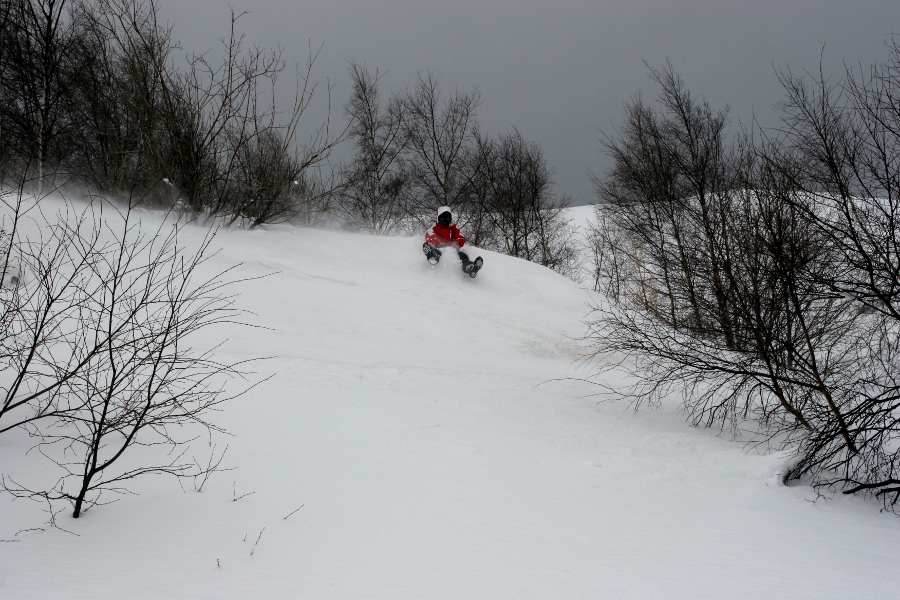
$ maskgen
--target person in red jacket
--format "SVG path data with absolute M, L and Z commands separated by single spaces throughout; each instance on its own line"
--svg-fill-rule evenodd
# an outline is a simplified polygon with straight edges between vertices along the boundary
M 445 205 L 438 209 L 438 219 L 434 226 L 425 234 L 426 242 L 422 247 L 430 263 L 435 264 L 440 260 L 441 254 L 439 248 L 446 247 L 455 247 L 462 264 L 462 270 L 474 278 L 482 264 L 482 260 L 479 256 L 474 261 L 470 260 L 468 254 L 461 250 L 466 242 L 466 238 L 462 235 L 458 226 L 454 223 L 451 209 Z

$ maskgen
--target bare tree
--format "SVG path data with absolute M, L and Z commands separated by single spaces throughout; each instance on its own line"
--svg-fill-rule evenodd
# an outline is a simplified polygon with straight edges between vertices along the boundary
M 157 25 L 155 3 L 129 0 L 100 0 L 96 2 L 78 2 L 74 11 L 76 38 L 73 48 L 73 94 L 68 107 L 73 124 L 72 149 L 68 162 L 69 170 L 79 176 L 82 181 L 106 193 L 139 193 L 145 197 L 161 180 L 155 169 L 155 158 L 160 151 L 159 142 L 164 113 L 163 92 L 175 45 L 168 30 Z
M 763 438 L 799 448 L 800 460 L 792 476 L 805 472 L 821 475 L 859 451 L 856 417 L 866 412 L 859 375 L 870 371 L 861 359 L 867 339 L 871 339 L 870 325 L 848 298 L 827 284 L 822 275 L 843 271 L 841 257 L 822 228 L 813 227 L 813 211 L 797 180 L 809 162 L 792 160 L 777 144 L 756 145 L 746 138 L 736 148 L 726 149 L 722 139 L 724 113 L 711 110 L 705 101 L 693 101 L 669 66 L 652 74 L 664 91 L 660 94 L 661 116 L 638 99 L 628 106 L 626 126 L 619 139 L 605 141 L 616 165 L 597 187 L 605 204 L 598 209 L 611 227 L 596 245 L 604 254 L 597 259 L 612 267 L 598 273 L 612 278 L 602 284 L 615 291 L 615 307 L 597 318 L 593 337 L 602 352 L 630 352 L 637 358 L 635 400 L 653 400 L 677 387 L 683 392 L 683 406 L 694 423 L 739 429 L 746 419 L 756 420 Z
M 424 77 L 419 74 L 415 87 L 407 93 L 403 103 L 404 127 L 410 162 L 410 211 L 416 214 L 419 228 L 429 223 L 434 210 L 443 205 L 454 207 L 463 226 L 467 219 L 466 203 L 473 175 L 468 168 L 479 163 L 467 159 L 468 154 L 473 151 L 476 111 L 482 100 L 477 90 L 466 93 L 454 90 L 446 99 L 442 98 L 439 81 L 431 72 Z
M 625 125 L 617 138 L 607 137 L 601 139 L 602 147 L 614 161 L 608 177 L 595 180 L 600 205 L 597 210 L 604 215 L 603 219 L 622 241 L 601 246 L 607 250 L 604 260 L 609 264 L 619 264 L 622 260 L 644 266 L 627 276 L 636 286 L 626 288 L 631 300 L 641 303 L 647 310 L 665 318 L 675 328 L 692 322 L 698 325 L 702 320 L 698 298 L 695 268 L 686 236 L 686 212 L 678 167 L 670 153 L 665 139 L 668 128 L 665 119 L 637 95 L 626 106 Z M 679 295 L 673 286 L 677 277 L 683 284 L 683 292 Z M 616 276 L 617 285 L 624 282 L 625 272 L 619 269 Z
M 7 384 L 2 387 L 3 398 L 0 410 L 0 433 L 59 414 L 59 400 L 63 386 L 84 366 L 82 358 L 88 359 L 101 350 L 102 341 L 76 353 L 66 352 L 68 327 L 84 307 L 84 294 L 81 285 L 94 255 L 87 253 L 79 254 L 73 250 L 75 242 L 60 225 L 44 221 L 35 205 L 24 200 L 21 190 L 16 194 L 4 194 L 3 202 L 8 210 L 3 227 L 4 275 L 16 270 L 17 280 L 14 285 L 5 285 L 2 291 L 4 298 L 2 351 L 0 357 Z M 20 231 L 23 224 L 36 225 L 41 234 L 25 238 Z M 95 235 L 82 240 L 90 247 L 96 247 L 100 240 Z
M 245 52 L 243 37 L 237 33 L 236 26 L 241 16 L 232 12 L 230 36 L 223 41 L 224 59 L 214 64 L 205 54 L 192 57 L 185 71 L 161 71 L 163 112 L 160 128 L 161 143 L 154 165 L 154 172 L 164 176 L 179 192 L 186 209 L 196 212 L 220 213 L 233 208 L 232 198 L 227 194 L 231 181 L 232 170 L 244 143 L 253 136 L 254 119 L 265 118 L 257 112 L 259 83 L 270 80 L 285 68 L 279 53 L 255 49 Z
M 279 52 L 247 46 L 236 28 L 241 16 L 232 12 L 230 33 L 223 42 L 223 57 L 217 62 L 206 53 L 192 56 L 182 68 L 173 57 L 178 44 L 171 37 L 171 30 L 158 24 L 156 0 L 55 0 L 51 2 L 5 0 L 16 19 L 4 19 L 2 55 L 5 129 L 23 132 L 8 150 L 26 162 L 36 155 L 41 174 L 50 147 L 60 157 L 56 162 L 83 183 L 107 193 L 123 194 L 198 214 L 225 215 L 232 221 L 255 226 L 265 222 L 288 220 L 308 195 L 296 193 L 299 182 L 312 180 L 305 172 L 319 167 L 346 132 L 331 132 L 327 120 L 303 143 L 298 128 L 319 86 L 310 78 L 317 54 L 312 52 L 303 68 L 297 67 L 294 104 L 287 110 L 276 104 L 276 89 L 288 65 Z M 38 46 L 47 46 L 50 59 L 61 54 L 65 60 L 46 67 L 32 59 Z M 33 100 L 44 69 L 54 75 L 46 100 Z M 36 151 L 26 144 L 36 126 L 45 140 Z M 45 20 L 55 26 L 39 27 Z
M 335 134 L 330 131 L 327 122 L 318 129 L 309 143 L 301 145 L 298 139 L 298 127 L 317 90 L 311 76 L 317 55 L 311 53 L 303 71 L 297 70 L 296 79 L 297 83 L 293 105 L 285 118 L 278 109 L 275 91 L 280 70 L 267 74 L 264 79 L 271 87 L 267 106 L 263 104 L 261 93 L 255 89 L 250 96 L 250 110 L 246 117 L 235 121 L 231 126 L 228 141 L 228 165 L 221 168 L 226 175 L 224 184 L 219 193 L 220 202 L 227 201 L 214 212 L 232 214 L 231 223 L 244 218 L 252 228 L 266 223 L 287 221 L 309 208 L 304 203 L 318 204 L 319 197 L 330 195 L 331 188 L 312 194 L 310 173 L 320 167 L 327 159 L 332 149 L 346 137 L 349 127 Z
M 872 491 L 893 505 L 900 499 L 900 452 L 896 449 L 900 433 L 895 413 L 900 409 L 897 352 L 899 341 L 896 326 L 900 316 L 897 305 L 900 282 L 897 271 L 900 236 L 897 225 L 900 214 L 898 155 L 900 148 L 900 88 L 896 74 L 900 71 L 900 46 L 892 39 L 887 61 L 865 72 L 848 70 L 843 81 L 831 82 L 821 72 L 815 77 L 796 77 L 786 70 L 779 74 L 786 93 L 781 144 L 786 148 L 768 159 L 774 169 L 792 161 L 801 168 L 785 172 L 799 192 L 791 200 L 839 259 L 835 269 L 811 273 L 809 278 L 855 305 L 861 337 L 852 348 L 857 357 L 852 378 L 853 387 L 844 392 L 851 406 L 840 411 L 842 398 L 836 394 L 836 422 L 846 443 L 837 446 L 823 442 L 797 466 L 797 474 L 814 473 L 832 483 L 847 487 L 846 492 Z
M 349 70 L 353 88 L 352 95 L 344 109 L 351 122 L 350 135 L 354 141 L 356 152 L 346 174 L 347 184 L 341 191 L 342 210 L 349 226 L 382 234 L 395 230 L 408 216 L 404 202 L 409 179 L 403 159 L 408 140 L 404 134 L 402 99 L 393 97 L 383 104 L 378 87 L 380 76 L 377 71 L 373 74 L 364 66 L 352 62 Z
M 493 236 L 494 248 L 502 252 L 546 266 L 567 275 L 573 275 L 576 253 L 573 242 L 573 231 L 563 211 L 569 201 L 565 198 L 557 198 L 552 191 L 552 175 L 538 144 L 527 142 L 515 128 L 495 141 L 479 138 L 479 164 L 474 178 L 473 187 L 479 197 L 479 216 L 486 221 Z
M 0 117 L 5 138 L 2 150 L 7 153 L 12 153 L 30 177 L 35 179 L 40 194 L 48 164 L 59 160 L 62 153 L 58 144 L 69 128 L 65 104 L 70 88 L 71 69 L 66 65 L 74 39 L 72 21 L 68 16 L 68 0 L 3 0 L 0 9 L 3 15 L 2 47 L 0 54 Z
M 199 330 L 234 320 L 237 314 L 225 292 L 224 273 L 202 276 L 212 236 L 208 236 L 194 254 L 187 254 L 178 241 L 179 228 L 168 223 L 148 232 L 128 206 L 120 212 L 108 204 L 71 221 L 66 214 L 50 227 L 50 238 L 19 240 L 25 276 L 20 287 L 25 299 L 17 327 L 6 330 L 4 371 L 15 382 L 6 388 L 3 431 L 23 426 L 36 441 L 36 448 L 63 470 L 58 482 L 35 490 L 7 476 L 2 484 L 5 491 L 19 497 L 71 503 L 76 518 L 99 501 L 103 491 L 126 493 L 128 480 L 151 472 L 193 477 L 204 468 L 182 459 L 188 445 L 201 432 L 219 431 L 206 418 L 212 408 L 229 398 L 223 384 L 238 373 L 236 364 L 216 362 L 213 348 L 198 351 L 191 342 Z M 140 446 L 165 448 L 161 463 L 145 456 L 139 461 L 122 461 L 128 450 Z
M 724 113 L 692 99 L 669 65 L 651 74 L 662 88 L 659 111 L 637 99 L 627 106 L 626 124 L 618 137 L 604 140 L 615 167 L 597 184 L 603 203 L 597 210 L 606 226 L 595 241 L 597 288 L 609 290 L 613 305 L 594 320 L 592 337 L 599 352 L 629 353 L 635 358 L 633 399 L 654 401 L 675 388 L 682 392 L 684 410 L 695 423 L 741 430 L 752 419 L 759 441 L 796 451 L 797 457 L 785 478 L 808 476 L 817 487 L 876 494 L 894 507 L 899 498 L 900 388 L 896 301 L 898 292 L 898 151 L 900 49 L 893 43 L 889 60 L 865 73 L 848 71 L 843 81 L 831 82 L 824 75 L 797 77 L 786 70 L 779 74 L 786 93 L 782 127 L 776 131 L 751 130 L 729 149 L 722 141 Z

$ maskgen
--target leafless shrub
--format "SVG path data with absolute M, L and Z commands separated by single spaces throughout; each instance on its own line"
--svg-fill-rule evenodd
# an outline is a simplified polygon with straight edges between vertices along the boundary
M 612 301 L 608 310 L 599 311 L 590 332 L 599 355 L 631 355 L 636 386 L 630 393 L 635 402 L 654 401 L 678 389 L 684 409 L 693 423 L 739 430 L 752 428 L 761 442 L 795 450 L 798 457 L 786 478 L 808 475 L 817 486 L 835 486 L 847 492 L 873 491 L 894 503 L 898 497 L 897 474 L 897 330 L 893 307 L 897 288 L 893 191 L 899 181 L 892 166 L 898 141 L 889 106 L 896 106 L 896 47 L 890 63 L 863 80 L 851 73 L 841 85 L 830 85 L 823 76 L 812 84 L 783 72 L 785 129 L 739 137 L 734 145 L 724 143 L 725 113 L 692 96 L 669 64 L 650 74 L 660 86 L 659 109 L 636 97 L 626 108 L 626 123 L 617 137 L 605 137 L 604 146 L 615 162 L 611 172 L 597 182 L 601 229 L 595 230 L 595 283 Z
M 296 203 L 307 197 L 291 192 L 292 182 L 312 178 L 304 173 L 319 166 L 345 133 L 330 131 L 327 119 L 304 144 L 297 129 L 317 90 L 310 76 L 317 54 L 311 51 L 305 66 L 297 69 L 295 103 L 287 110 L 275 104 L 276 90 L 288 68 L 279 51 L 248 46 L 236 28 L 242 15 L 232 12 L 230 34 L 223 40 L 222 59 L 217 61 L 208 53 L 193 56 L 182 66 L 176 59 L 177 42 L 171 38 L 171 30 L 159 25 L 155 0 L 4 0 L 4 16 L 0 50 L 3 89 L 0 98 L 0 123 L 4 128 L 2 156 L 7 175 L 17 182 L 36 177 L 39 187 L 49 166 L 101 192 L 142 198 L 146 202 L 201 215 L 222 216 L 250 226 L 290 219 Z
M 72 11 L 76 32 L 71 62 L 73 72 L 72 95 L 67 105 L 73 127 L 66 168 L 84 183 L 105 193 L 137 193 L 147 201 L 151 195 L 157 204 L 172 206 L 171 186 L 160 185 L 160 176 L 154 166 L 154 158 L 159 154 L 163 138 L 160 126 L 165 113 L 164 89 L 173 54 L 177 46 L 168 31 L 157 24 L 154 3 L 125 0 L 98 0 L 94 2 L 78 2 Z
M 65 155 L 66 137 L 73 125 L 67 111 L 67 100 L 71 91 L 73 69 L 69 61 L 76 38 L 73 22 L 69 13 L 70 0 L 1 0 L 0 5 L 0 134 L 0 164 L 4 167 L 3 178 L 12 177 L 35 182 L 40 193 L 47 171 L 55 168 Z
M 785 70 L 779 75 L 786 92 L 782 141 L 786 149 L 768 158 L 773 170 L 786 163 L 800 166 L 791 170 L 781 169 L 800 192 L 791 199 L 837 259 L 835 268 L 809 274 L 810 279 L 851 304 L 860 324 L 860 339 L 852 347 L 856 357 L 851 389 L 844 391 L 850 404 L 842 416 L 847 443 L 840 449 L 821 443 L 797 465 L 797 473 L 820 473 L 825 481 L 843 487 L 847 493 L 863 491 L 875 493 L 893 506 L 900 498 L 900 440 L 897 348 L 900 343 L 900 311 L 896 308 L 900 283 L 897 270 L 900 235 L 897 225 L 900 211 L 898 158 L 900 154 L 900 78 L 900 46 L 892 39 L 887 61 L 868 70 L 848 71 L 842 81 L 832 83 L 820 72 L 816 77 L 797 77 Z
M 407 188 L 410 181 L 403 154 L 408 142 L 404 128 L 404 113 L 402 100 L 395 96 L 383 103 L 378 87 L 380 74 L 371 72 L 364 66 L 352 63 L 349 70 L 354 92 L 344 109 L 351 122 L 349 134 L 356 147 L 356 153 L 345 173 L 346 183 L 340 191 L 340 203 L 341 211 L 349 228 L 365 230 L 380 234 L 389 233 L 401 226 L 408 217 L 408 208 L 405 204 L 408 199 Z
M 471 167 L 480 165 L 469 156 L 474 151 L 476 111 L 482 100 L 479 91 L 465 92 L 455 90 L 444 99 L 439 80 L 429 72 L 426 76 L 419 76 L 413 89 L 408 91 L 402 99 L 403 123 L 408 158 L 409 178 L 409 194 L 408 211 L 418 230 L 432 225 L 434 211 L 440 206 L 450 206 L 455 209 L 461 226 L 466 227 L 469 213 L 467 205 L 472 177 Z
M 234 320 L 237 314 L 226 291 L 225 272 L 204 277 L 200 270 L 209 257 L 210 233 L 195 253 L 186 253 L 178 240 L 180 228 L 168 222 L 149 232 L 130 207 L 120 210 L 111 204 L 101 204 L 78 215 L 69 214 L 39 222 L 43 237 L 13 236 L 10 243 L 24 267 L 25 279 L 12 293 L 20 299 L 4 333 L 2 367 L 4 402 L 0 416 L 0 432 L 23 426 L 35 440 L 35 449 L 59 467 L 63 473 L 55 485 L 36 487 L 19 484 L 7 475 L 3 487 L 7 493 L 51 503 L 70 502 L 76 518 L 99 501 L 103 491 L 125 493 L 129 479 L 156 472 L 192 478 L 205 471 L 199 463 L 181 460 L 189 444 L 200 433 L 221 431 L 207 420 L 210 412 L 230 397 L 223 384 L 239 374 L 239 365 L 217 362 L 213 347 L 202 350 L 193 346 L 197 331 Z M 138 453 L 138 447 L 163 449 L 163 463 L 152 453 Z
M 475 232 L 481 232 L 477 245 L 537 263 L 573 277 L 577 252 L 573 241 L 574 231 L 564 213 L 568 199 L 556 197 L 552 191 L 552 174 L 538 145 L 526 141 L 517 130 L 513 130 L 493 141 L 479 137 L 478 165 L 471 186 L 478 198 L 477 211 L 470 211 L 470 221 L 481 225 Z

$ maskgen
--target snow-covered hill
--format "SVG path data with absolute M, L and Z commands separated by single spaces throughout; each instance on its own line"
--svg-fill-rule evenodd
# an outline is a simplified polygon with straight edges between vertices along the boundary
M 0 538 L 19 541 L 0 544 L 0 599 L 347 598 L 893 598 L 900 589 L 900 520 L 859 499 L 817 499 L 808 488 L 778 486 L 781 457 L 756 455 L 714 432 L 688 428 L 673 410 L 634 413 L 619 403 L 599 403 L 580 366 L 582 325 L 592 297 L 578 285 L 536 265 L 488 252 L 477 280 L 466 277 L 449 257 L 433 269 L 423 260 L 419 239 L 377 237 L 277 226 L 269 230 L 219 233 L 220 252 L 209 268 L 241 263 L 240 277 L 270 276 L 242 285 L 239 302 L 264 329 L 230 329 L 231 340 L 222 351 L 226 358 L 275 356 L 258 368 L 275 376 L 213 417 L 231 433 L 225 462 L 236 470 L 216 474 L 199 494 L 168 479 L 148 478 L 132 486 L 140 494 L 90 511 L 83 519 L 60 518 L 61 530 L 15 532 L 42 524 L 41 506 L 0 497 Z M 0 436 L 0 472 L 14 472 L 27 439 Z M 184 233 L 201 238 L 200 228 L 187 227 Z

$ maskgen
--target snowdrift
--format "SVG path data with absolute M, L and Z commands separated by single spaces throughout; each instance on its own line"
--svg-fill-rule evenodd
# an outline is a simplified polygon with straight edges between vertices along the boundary
M 597 388 L 579 380 L 590 372 L 581 365 L 583 321 L 594 299 L 575 283 L 537 265 L 488 252 L 477 279 L 468 278 L 449 255 L 433 268 L 423 258 L 420 238 L 388 238 L 276 226 L 266 231 L 220 231 L 212 270 L 240 263 L 239 277 L 263 277 L 240 286 L 238 304 L 258 327 L 205 333 L 208 343 L 230 336 L 221 353 L 226 360 L 268 356 L 257 377 L 274 376 L 213 417 L 231 436 L 215 440 L 228 448 L 224 466 L 235 469 L 215 474 L 200 493 L 162 477 L 135 481 L 134 495 L 92 510 L 79 520 L 60 516 L 62 530 L 46 528 L 41 506 L 0 496 L 0 539 L 0 585 L 1 598 L 554 598 L 889 598 L 900 588 L 900 521 L 860 499 L 818 500 L 806 487 L 783 488 L 776 481 L 784 457 L 754 454 L 712 432 L 688 428 L 672 410 L 635 413 L 615 402 L 598 402 Z M 0 472 L 14 474 L 29 440 L 15 434 L 0 438 Z M 188 225 L 181 240 L 197 245 L 205 230 Z

